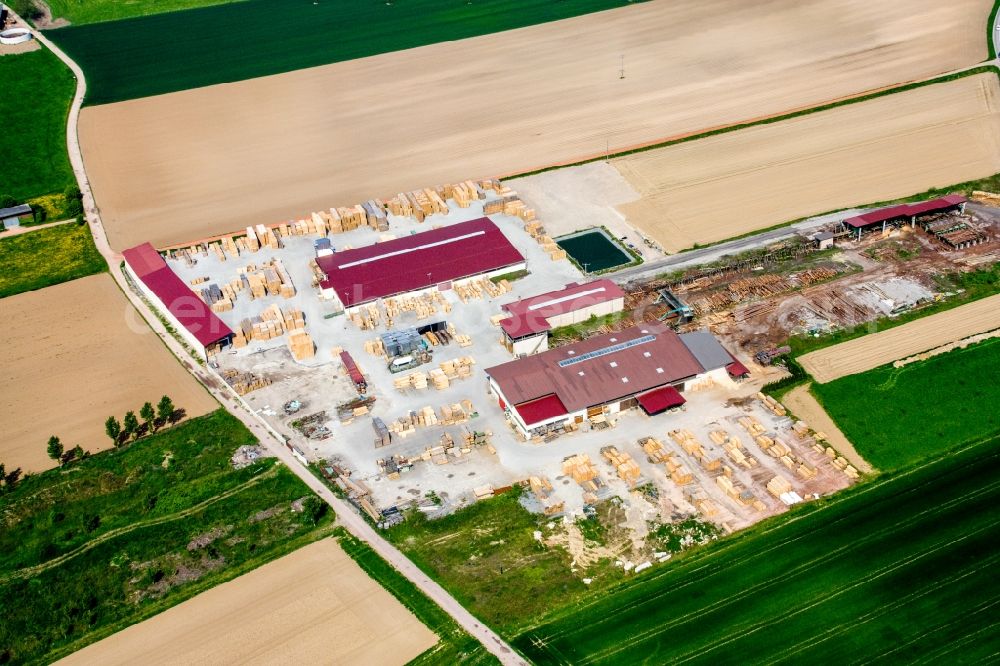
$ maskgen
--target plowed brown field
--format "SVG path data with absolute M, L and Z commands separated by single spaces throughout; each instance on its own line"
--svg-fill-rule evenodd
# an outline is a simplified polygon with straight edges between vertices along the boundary
M 59 663 L 117 665 L 146 664 L 334 664 L 383 665 L 405 664 L 438 641 L 436 636 L 384 589 L 367 575 L 331 538 L 310 545 L 206 592 L 71 655 Z
M 251 223 L 275 222 L 315 210 L 459 179 L 509 174 L 562 163 L 817 104 L 975 64 L 986 58 L 985 32 L 991 0 L 775 0 L 761 4 L 735 0 L 664 0 L 462 41 L 444 43 L 280 75 L 85 109 L 79 125 L 86 164 L 112 245 L 119 249 L 148 239 L 159 246 L 239 229 Z M 621 55 L 625 64 L 625 78 L 620 78 Z
M 799 363 L 819 382 L 825 383 L 841 377 L 866 371 L 887 363 L 972 335 L 1000 328 L 1000 295 L 995 295 L 944 312 L 921 318 L 885 331 L 875 333 L 806 354 L 798 358 Z
M 630 222 L 671 252 L 730 238 L 801 217 L 847 207 L 910 195 L 933 187 L 971 180 L 1000 172 L 1000 88 L 996 74 L 987 73 L 907 91 L 767 125 L 762 125 L 613 160 L 616 167 L 642 196 L 638 201 L 617 206 Z
M 164 393 L 190 416 L 198 416 L 219 407 L 217 403 L 171 354 L 130 305 L 109 274 L 99 274 L 31 292 L 0 299 L 0 320 L 5 321 L 0 383 L 5 389 L 0 400 L 0 459 L 9 471 L 17 466 L 34 473 L 55 465 L 45 452 L 49 435 L 59 436 L 67 448 L 79 444 L 92 452 L 112 446 L 104 431 L 104 419 L 113 414 L 120 420 L 128 409 L 138 412 L 144 401 L 157 402 Z

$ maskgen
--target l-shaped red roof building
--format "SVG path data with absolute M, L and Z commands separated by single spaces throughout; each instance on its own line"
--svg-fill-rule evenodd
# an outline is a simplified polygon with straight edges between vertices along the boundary
M 569 423 L 578 423 L 638 406 L 651 415 L 682 406 L 685 402 L 682 392 L 697 383 L 707 381 L 726 382 L 746 376 L 747 370 L 707 330 L 678 334 L 664 325 L 642 324 L 622 331 L 594 337 L 486 369 L 488 387 L 519 433 L 526 437 L 541 434 Z

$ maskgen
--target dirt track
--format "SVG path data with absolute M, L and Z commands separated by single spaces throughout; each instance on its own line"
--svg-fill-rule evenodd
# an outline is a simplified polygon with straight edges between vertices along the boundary
M 847 375 L 863 372 L 898 359 L 907 357 L 968 336 L 1000 328 L 1000 295 L 996 295 L 930 316 L 925 317 L 888 330 L 868 335 L 803 355 L 797 359 L 805 369 L 820 383 L 825 383 Z
M 986 58 L 985 29 L 989 0 L 894 0 L 875 3 L 861 0 L 776 0 L 765 5 L 732 0 L 693 2 L 655 2 L 524 29 L 253 80 L 86 109 L 81 116 L 81 139 L 90 176 L 112 246 L 119 249 L 146 240 L 162 245 L 239 229 L 250 223 L 278 221 L 319 209 L 458 179 L 514 173 L 763 116 L 773 115 L 973 64 Z M 619 61 L 624 53 L 626 77 L 619 79 Z
M 763 125 L 615 160 L 614 164 L 643 198 L 617 207 L 629 221 L 671 251 L 722 240 L 809 215 L 908 195 L 928 189 L 991 175 L 1000 171 L 1000 88 L 996 74 L 980 74 L 767 125 Z
M 810 383 L 793 388 L 785 395 L 782 402 L 791 412 L 811 426 L 815 430 L 825 434 L 830 445 L 860 471 L 865 472 L 871 472 L 873 468 L 857 451 L 816 399 L 809 391 Z
M 310 545 L 229 582 L 209 590 L 181 604 L 88 647 L 59 662 L 63 664 L 272 664 L 276 663 L 405 664 L 438 641 L 436 636 L 353 562 L 333 539 L 328 538 Z
M 52 467 L 55 463 L 45 455 L 48 436 L 57 434 L 67 448 L 79 444 L 92 452 L 110 447 L 111 443 L 104 432 L 104 421 L 110 414 L 120 418 L 130 409 L 137 412 L 146 399 L 154 404 L 165 393 L 190 416 L 201 415 L 218 407 L 217 403 L 175 359 L 129 305 L 109 275 L 100 274 L 35 291 L 0 299 L 0 317 L 6 324 L 0 384 L 8 388 L 0 399 L 0 460 L 9 470 L 18 467 L 34 472 Z

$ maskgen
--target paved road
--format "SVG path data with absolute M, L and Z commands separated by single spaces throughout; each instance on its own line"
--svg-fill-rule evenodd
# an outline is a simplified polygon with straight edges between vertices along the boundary
M 78 138 L 77 127 L 80 110 L 86 90 L 85 78 L 79 66 L 40 32 L 32 29 L 34 36 L 64 62 L 74 73 L 77 84 L 68 119 L 67 144 L 72 167 L 82 193 L 85 213 L 97 247 L 108 263 L 112 277 L 150 326 L 187 370 L 193 374 L 231 414 L 240 419 L 265 447 L 280 459 L 310 488 L 334 509 L 339 524 L 367 544 L 436 603 L 470 634 L 476 638 L 505 665 L 521 666 L 527 663 L 500 637 L 476 618 L 439 585 L 431 579 L 390 543 L 383 538 L 347 503 L 339 499 L 298 460 L 291 454 L 277 434 L 268 427 L 261 417 L 248 408 L 232 389 L 207 368 L 193 361 L 190 355 L 165 328 L 148 306 L 129 286 L 119 266 L 123 256 L 110 248 L 86 173 Z
M 811 218 L 783 227 L 763 232 L 754 235 L 721 243 L 704 248 L 688 251 L 617 272 L 611 275 L 611 279 L 623 284 L 639 279 L 648 278 L 683 268 L 715 261 L 726 255 L 730 255 L 770 245 L 776 241 L 798 235 L 805 235 L 822 226 L 869 209 L 848 209 Z

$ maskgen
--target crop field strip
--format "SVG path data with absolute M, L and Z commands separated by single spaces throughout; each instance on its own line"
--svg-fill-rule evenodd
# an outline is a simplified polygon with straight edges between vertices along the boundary
M 120 420 L 128 409 L 138 412 L 144 401 L 156 402 L 165 393 L 192 418 L 217 408 L 217 403 L 182 365 L 193 360 L 178 361 L 148 327 L 106 272 L 53 286 L 0 299 L 0 316 L 8 323 L 5 329 L 4 363 L 0 366 L 0 379 L 5 385 L 19 387 L 0 398 L 0 460 L 10 469 L 22 466 L 26 472 L 37 472 L 56 465 L 46 454 L 45 441 L 54 434 L 71 446 L 80 445 L 93 452 L 112 447 L 112 442 L 104 433 L 104 420 L 112 414 Z M 48 231 L 30 231 L 23 238 Z
M 552 2 L 548 0 L 492 0 L 486 3 L 456 3 L 451 0 L 423 0 L 401 3 L 381 3 L 344 0 L 304 3 L 297 0 L 244 0 L 240 2 L 56 30 L 46 33 L 85 70 L 88 80 L 87 104 L 103 104 L 283 73 L 313 67 L 530 26 L 628 5 L 630 0 L 575 0 L 571 2 Z M 211 29 L 191 29 L 192 25 L 211 26 Z M 274 23 L 274 16 L 281 16 L 280 25 Z
M 34 197 L 63 191 L 67 186 L 74 182 L 65 143 L 65 124 L 75 85 L 72 73 L 47 48 L 27 53 L 0 56 L 0 116 L 3 120 L 4 159 L 0 164 L 0 195 L 12 196 L 20 201 Z
M 124 664 L 149 663 L 167 654 L 175 663 L 307 663 L 314 662 L 403 665 L 434 645 L 438 638 L 370 577 L 330 537 L 315 542 L 201 594 L 70 656 L 64 664 Z M 299 625 L 290 631 L 289 622 Z
M 986 53 L 982 41 L 956 37 L 980 34 L 991 4 L 983 0 L 864 3 L 860 0 L 780 2 L 768 14 L 734 0 L 705 3 L 654 2 L 520 29 L 234 83 L 83 109 L 80 126 L 81 144 L 112 247 L 122 248 L 148 240 L 162 246 L 233 231 L 249 224 L 270 223 L 430 184 L 523 172 L 814 106 L 978 63 Z M 626 51 L 626 79 L 619 78 L 620 55 Z M 110 66 L 129 60 L 115 52 Z M 143 81 L 159 77 L 142 70 Z
M 613 164 L 641 195 L 639 200 L 617 206 L 630 222 L 672 252 L 745 234 L 792 220 L 829 211 L 908 195 L 942 183 L 970 180 L 1000 172 L 1000 84 L 995 70 L 895 93 L 806 115 L 643 152 L 613 160 Z
M 220 410 L 162 431 L 123 448 L 99 453 L 67 467 L 24 478 L 0 497 L 6 527 L 0 537 L 0 602 L 6 613 L 0 628 L 0 654 L 16 663 L 52 661 L 228 579 L 311 542 L 329 532 L 330 512 L 317 514 L 305 503 L 302 511 L 292 511 L 292 503 L 310 495 L 307 487 L 276 459 L 263 459 L 235 471 L 228 462 L 236 447 L 255 444 L 255 439 L 236 418 Z
M 24 233 L 9 237 L 0 234 L 0 265 L 4 269 L 0 276 L 0 298 L 46 287 L 108 270 L 107 265 L 95 246 L 88 227 L 70 223 Z
M 867 371 L 887 363 L 932 349 L 941 345 L 973 335 L 1000 328 L 1000 294 L 983 299 L 912 321 L 902 325 L 805 354 L 797 359 L 806 371 L 819 383 L 830 382 L 842 377 Z
M 845 435 L 864 458 L 880 469 L 893 469 L 926 457 L 942 454 L 954 443 L 990 435 L 1000 431 L 1000 412 L 988 406 L 1000 404 L 1000 384 L 996 380 L 996 368 L 1000 360 L 1000 339 L 992 339 L 898 368 L 883 366 L 863 373 L 846 376 L 826 384 L 813 384 L 811 389 Z M 871 404 L 879 404 L 878 410 L 871 409 Z
M 975 633 L 994 621 L 987 611 L 997 603 L 1000 591 L 988 571 L 990 562 L 997 557 L 991 545 L 1000 535 L 999 520 L 990 510 L 1000 496 L 1000 441 L 990 440 L 966 448 L 959 453 L 850 490 L 842 497 L 796 510 L 800 513 L 771 521 L 594 601 L 554 615 L 555 619 L 516 638 L 515 645 L 537 663 L 614 663 L 637 660 L 653 652 L 670 662 L 717 662 L 739 658 L 741 663 L 786 662 L 828 658 L 835 653 L 844 661 L 861 660 L 876 649 L 906 659 Z M 970 654 L 988 655 L 997 648 L 987 640 Z M 962 618 L 977 618 L 977 625 L 953 621 Z

